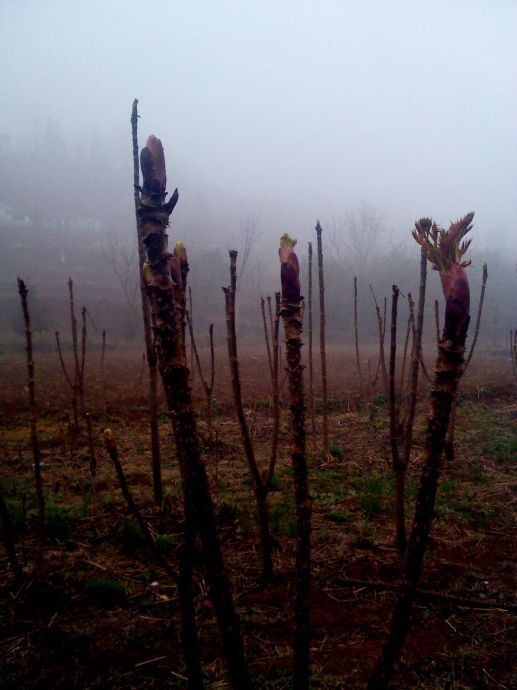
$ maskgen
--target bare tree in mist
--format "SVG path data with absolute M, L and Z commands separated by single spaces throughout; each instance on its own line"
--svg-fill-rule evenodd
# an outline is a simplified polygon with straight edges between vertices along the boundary
M 137 260 L 137 254 L 136 237 L 130 239 L 122 233 L 115 234 L 113 230 L 106 234 L 106 243 L 103 249 L 104 255 L 106 259 L 111 267 L 119 285 L 122 291 L 127 308 L 128 316 L 128 324 L 132 335 L 136 328 L 136 303 L 138 294 L 139 284 L 138 277 L 135 273 L 134 267 Z
M 257 214 L 249 214 L 246 219 L 241 225 L 239 234 L 230 238 L 232 245 L 237 246 L 239 255 L 241 257 L 240 266 L 237 275 L 237 290 L 240 289 L 241 282 L 243 278 L 250 266 L 249 260 L 261 235 L 259 224 L 259 218 Z
M 330 240 L 329 245 L 334 256 L 341 264 L 352 265 L 357 268 L 366 269 L 378 258 L 381 253 L 386 251 L 391 254 L 396 254 L 400 247 L 390 244 L 386 245 L 386 238 L 390 235 L 386 230 L 386 223 L 384 217 L 370 204 L 363 202 L 357 206 L 346 210 L 342 216 L 335 216 L 326 223 L 327 233 Z

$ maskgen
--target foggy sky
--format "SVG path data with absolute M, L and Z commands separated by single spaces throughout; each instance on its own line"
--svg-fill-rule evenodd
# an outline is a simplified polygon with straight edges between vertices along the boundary
M 517 4 L 516 0 L 352 1 L 190 1 L 173 2 L 0 0 L 1 94 L 0 133 L 22 138 L 54 119 L 72 139 L 91 138 L 98 131 L 127 147 L 127 167 L 130 175 L 129 118 L 132 99 L 139 98 L 141 140 L 152 131 L 164 141 L 170 180 L 184 195 L 189 193 L 179 174 L 239 195 L 272 226 L 277 218 L 276 234 L 300 226 L 299 235 L 310 234 L 316 218 L 326 219 L 364 200 L 382 211 L 404 233 L 418 216 L 431 215 L 443 223 L 475 208 L 477 237 L 489 241 L 491 231 L 500 227 L 507 239 L 516 237 L 513 227 L 517 212 L 517 156 L 515 131 L 517 120 Z

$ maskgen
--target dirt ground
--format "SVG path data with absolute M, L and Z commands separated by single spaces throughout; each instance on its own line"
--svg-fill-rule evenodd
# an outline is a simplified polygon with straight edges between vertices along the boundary
M 146 395 L 146 372 L 139 353 L 114 351 L 107 354 L 104 404 L 98 352 L 91 353 L 87 365 L 87 407 L 92 416 L 97 472 L 93 485 L 85 424 L 77 438 L 69 430 L 70 394 L 54 354 L 36 355 L 39 430 L 47 513 L 47 541 L 42 569 L 36 581 L 17 600 L 9 593 L 10 574 L 6 551 L 0 546 L 0 688 L 186 688 L 179 634 L 177 588 L 147 550 L 140 531 L 130 516 L 103 446 L 102 429 L 109 426 L 115 434 L 130 488 L 165 557 L 175 566 L 183 529 L 180 486 L 172 436 L 162 400 L 160 416 L 165 502 L 161 508 L 153 504 Z M 514 517 L 517 403 L 509 358 L 502 353 L 476 355 L 462 383 L 458 404 L 455 460 L 444 463 L 436 517 L 410 631 L 392 688 L 437 689 L 517 688 L 513 651 L 515 640 L 515 580 Z M 311 493 L 313 497 L 312 688 L 364 688 L 386 634 L 400 570 L 394 545 L 393 509 L 394 483 L 390 468 L 386 403 L 383 395 L 359 395 L 353 353 L 331 347 L 329 357 L 331 453 L 321 454 L 319 438 L 308 438 Z M 289 449 L 289 418 L 284 387 L 278 464 L 268 501 L 272 531 L 280 547 L 275 554 L 276 579 L 267 587 L 259 590 L 260 557 L 254 501 L 233 409 L 225 353 L 218 350 L 214 410 L 215 437 L 207 441 L 204 402 L 197 374 L 193 382 L 204 454 L 216 506 L 224 555 L 243 629 L 247 655 L 257 688 L 290 688 L 293 609 L 295 516 Z M 24 358 L 0 358 L 2 463 L 0 477 L 15 531 L 18 558 L 29 573 L 36 554 L 36 511 Z M 241 359 L 246 412 L 257 454 L 263 466 L 267 463 L 272 426 L 268 372 L 263 351 L 246 350 Z M 196 571 L 196 596 L 203 663 L 208 688 L 227 688 L 219 638 L 201 566 Z M 407 494 L 410 517 L 422 458 L 429 385 L 422 380 Z M 316 428 L 321 429 L 321 401 L 317 398 Z

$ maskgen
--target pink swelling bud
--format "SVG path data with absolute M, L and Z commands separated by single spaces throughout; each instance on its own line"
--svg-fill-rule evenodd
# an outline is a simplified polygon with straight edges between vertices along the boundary
M 295 303 L 299 302 L 301 295 L 301 291 L 299 275 L 299 262 L 296 254 L 293 249 L 296 244 L 296 239 L 291 238 L 286 233 L 281 237 L 279 251 L 279 256 L 281 264 L 281 273 L 282 295 L 283 299 L 290 303 Z

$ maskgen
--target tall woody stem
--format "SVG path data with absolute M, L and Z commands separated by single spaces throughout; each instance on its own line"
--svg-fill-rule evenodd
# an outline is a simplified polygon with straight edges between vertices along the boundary
M 312 244 L 310 241 L 308 244 L 308 350 L 309 372 L 309 410 L 311 425 L 311 432 L 312 446 L 313 454 L 316 450 L 316 429 L 315 420 L 314 397 L 314 382 L 313 359 L 313 308 L 312 304 L 313 288 L 313 253 Z
M 186 315 L 190 338 L 192 353 L 195 359 L 199 375 L 206 398 L 207 408 L 207 432 L 208 440 L 211 441 L 212 437 L 212 398 L 215 374 L 215 359 L 213 335 L 213 326 L 212 322 L 209 326 L 210 360 L 210 378 L 208 381 L 204 375 L 194 335 L 192 319 L 189 310 Z
M 186 527 L 186 548 L 189 565 L 187 589 L 191 589 L 192 547 L 194 529 L 200 535 L 201 552 L 209 588 L 209 595 L 215 610 L 227 662 L 229 681 L 234 690 L 251 690 L 251 681 L 242 643 L 239 620 L 234 605 L 221 553 L 214 512 L 205 465 L 202 461 L 190 386 L 185 343 L 185 321 L 186 301 L 185 294 L 188 266 L 186 251 L 182 243 L 178 242 L 173 255 L 169 251 L 166 231 L 170 216 L 178 200 L 177 189 L 166 204 L 166 180 L 165 161 L 161 142 L 152 135 L 141 153 L 141 164 L 144 181 L 140 206 L 138 212 L 147 259 L 143 269 L 150 305 L 160 372 L 175 439 L 182 481 Z
M 399 422 L 397 414 L 397 407 L 395 377 L 396 365 L 397 335 L 397 310 L 399 294 L 398 286 L 392 285 L 391 331 L 389 369 L 389 391 L 388 402 L 390 418 L 390 440 L 392 459 L 392 466 L 396 480 L 396 490 L 395 505 L 396 541 L 401 562 L 403 562 L 405 551 L 405 523 L 404 500 L 404 466 L 400 463 L 398 446 Z
M 279 381 L 279 331 L 280 309 L 280 293 L 275 292 L 275 310 L 273 318 L 272 300 L 270 296 L 267 297 L 270 326 L 271 335 L 272 365 L 271 380 L 272 378 L 272 396 L 273 428 L 271 442 L 270 455 L 266 481 L 266 486 L 268 491 L 275 471 L 278 452 L 278 444 L 280 425 Z
M 361 367 L 359 346 L 358 323 L 358 308 L 357 299 L 358 295 L 357 290 L 357 278 L 358 277 L 354 276 L 354 334 L 356 357 L 356 362 L 359 382 L 361 393 L 363 392 L 364 384 Z
M 322 389 L 323 423 L 323 450 L 325 454 L 328 452 L 329 444 L 328 417 L 328 389 L 327 378 L 326 355 L 325 318 L 324 278 L 323 263 L 322 229 L 318 220 L 316 226 L 317 244 L 318 268 L 320 319 L 320 347 L 321 367 Z
M 409 339 L 412 328 L 413 312 L 409 310 L 408 318 L 406 328 L 406 332 L 404 342 L 404 348 L 399 384 L 399 388 L 397 408 L 397 418 L 400 419 L 400 411 L 401 409 L 403 396 L 407 358 Z M 412 301 L 411 293 L 408 293 L 408 305 Z
M 270 581 L 273 573 L 272 550 L 272 541 L 269 524 L 269 518 L 267 506 L 267 472 L 263 478 L 260 471 L 255 454 L 252 440 L 245 414 L 242 399 L 242 390 L 240 376 L 237 343 L 235 308 L 235 302 L 237 278 L 237 250 L 230 250 L 230 286 L 224 288 L 228 352 L 231 375 L 234 404 L 249 472 L 253 487 L 256 502 L 261 539 L 262 571 L 262 582 Z
M 309 616 L 310 580 L 310 544 L 312 501 L 309 493 L 305 438 L 305 414 L 303 368 L 301 361 L 303 304 L 303 299 L 300 294 L 299 266 L 297 257 L 293 250 L 296 241 L 285 235 L 281 239 L 279 252 L 281 264 L 282 298 L 281 303 L 281 313 L 284 323 L 290 400 L 291 422 L 291 456 L 294 478 L 297 520 L 296 574 L 295 619 L 294 664 L 294 681 L 293 686 L 295 690 L 307 690 L 309 685 L 310 656 L 309 652 L 310 632 Z
M 34 463 L 35 482 L 38 510 L 38 545 L 39 543 L 37 562 L 40 562 L 42 557 L 45 538 L 45 506 L 41 468 L 41 456 L 38 436 L 37 421 L 36 393 L 35 390 L 35 368 L 33 354 L 32 334 L 30 316 L 28 304 L 28 289 L 25 283 L 22 279 L 18 278 L 18 289 L 20 297 L 25 327 L 26 355 L 28 378 L 28 388 L 31 418 L 30 429 L 31 427 L 31 441 Z
M 419 367 L 422 361 L 421 356 L 427 272 L 427 259 L 423 249 L 421 250 L 419 296 L 416 321 L 414 324 L 412 354 L 412 359 L 410 369 L 410 389 L 407 415 L 404 432 L 404 444 L 398 464 L 397 475 L 397 545 L 401 558 L 404 558 L 406 546 L 405 511 L 404 491 L 406 474 L 410 459 L 412 445 L 413 429 L 417 402 Z M 412 300 L 409 300 L 411 314 L 413 310 Z
M 472 212 L 462 219 L 451 225 L 448 231 L 439 229 L 430 219 L 424 218 L 417 222 L 413 236 L 423 248 L 426 257 L 439 272 L 446 301 L 444 327 L 438 350 L 431 396 L 431 412 L 429 416 L 425 448 L 425 461 L 422 472 L 405 564 L 404 580 L 400 587 L 392 618 L 388 637 L 368 685 L 369 690 L 383 690 L 388 686 L 408 632 L 411 613 L 422 570 L 424 557 L 434 516 L 434 508 L 440 473 L 440 462 L 446 437 L 452 405 L 461 375 L 467 331 L 469 322 L 470 297 L 467 277 L 464 269 L 469 264 L 461 260 L 471 242 L 459 242 L 471 230 Z
M 370 284 L 370 289 L 374 301 L 377 319 L 379 346 L 379 358 L 377 371 L 380 370 L 382 378 L 384 393 L 387 400 L 388 396 L 388 390 L 389 386 L 388 381 L 388 376 L 385 358 L 384 342 L 385 338 L 386 318 L 385 314 L 386 310 L 386 302 L 385 300 L 384 318 L 382 314 L 374 292 L 372 287 Z M 377 379 L 377 374 L 375 378 Z
M 161 505 L 163 501 L 163 494 L 161 472 L 160 444 L 158 420 L 158 364 L 157 355 L 154 347 L 151 326 L 151 319 L 147 294 L 147 289 L 142 270 L 146 257 L 142 234 L 142 218 L 138 213 L 140 206 L 140 179 L 138 153 L 138 100 L 134 99 L 131 118 L 132 134 L 134 203 L 135 207 L 138 254 L 138 268 L 143 321 L 146 356 L 149 373 L 149 419 L 150 423 L 153 488 L 154 497 L 156 504 Z

